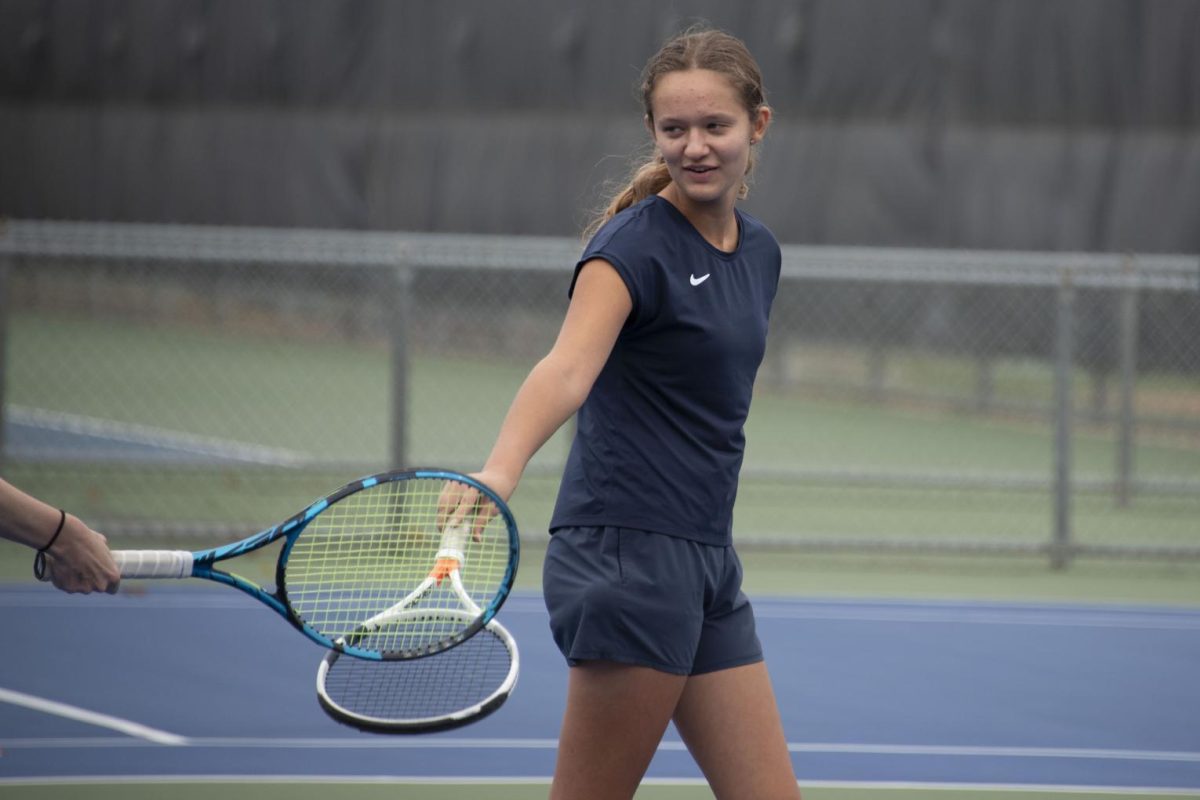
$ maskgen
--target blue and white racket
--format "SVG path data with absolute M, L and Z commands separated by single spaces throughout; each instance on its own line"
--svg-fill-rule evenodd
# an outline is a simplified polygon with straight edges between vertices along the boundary
M 202 551 L 125 550 L 112 552 L 124 578 L 203 578 L 237 588 L 269 606 L 316 643 L 363 659 L 398 660 L 417 658 L 454 647 L 484 628 L 503 604 L 513 584 L 520 556 L 517 525 L 507 505 L 491 489 L 468 476 L 445 469 L 412 469 L 378 474 L 349 483 L 280 524 L 237 542 Z M 283 540 L 276 567 L 276 588 L 270 589 L 214 565 L 256 550 L 278 540 Z M 468 524 L 447 524 L 437 502 L 448 480 L 476 489 L 478 499 Z

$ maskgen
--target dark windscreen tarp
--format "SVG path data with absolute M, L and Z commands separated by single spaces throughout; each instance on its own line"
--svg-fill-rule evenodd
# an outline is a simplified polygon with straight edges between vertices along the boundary
M 1200 240 L 1200 4 L 1187 0 L 954 0 L 836 0 L 661 3 L 540 0 L 513 3 L 361 0 L 74 3 L 27 0 L 0 4 L 0 214 L 9 216 L 321 227 L 569 234 L 579 231 L 604 182 L 624 174 L 630 154 L 645 141 L 635 89 L 639 68 L 665 35 L 703 18 L 743 36 L 762 64 L 776 117 L 748 207 L 789 242 L 1038 249 L 1198 251 Z

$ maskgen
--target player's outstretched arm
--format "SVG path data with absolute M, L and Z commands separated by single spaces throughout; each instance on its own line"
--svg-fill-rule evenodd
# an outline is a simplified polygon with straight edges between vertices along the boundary
M 82 520 L 55 508 L 0 479 L 0 536 L 43 552 L 47 573 L 56 587 L 66 592 L 83 593 L 98 591 L 113 593 L 119 588 L 120 573 L 109 551 L 106 538 L 86 525 Z

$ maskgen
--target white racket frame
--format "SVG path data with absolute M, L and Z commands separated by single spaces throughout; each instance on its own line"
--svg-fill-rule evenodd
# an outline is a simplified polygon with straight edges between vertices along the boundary
M 336 651 L 328 652 L 319 665 L 316 678 L 316 688 L 319 700 L 326 712 L 335 718 L 359 728 L 376 731 L 401 733 L 443 730 L 467 724 L 479 716 L 489 714 L 499 708 L 516 687 L 520 669 L 520 656 L 516 641 L 509 631 L 496 619 L 492 619 L 483 627 L 505 645 L 510 657 L 509 669 L 505 677 L 492 692 L 478 702 L 452 712 L 433 716 L 414 718 L 388 718 L 369 715 L 350 710 L 336 702 L 326 690 L 326 681 L 331 669 L 338 659 L 349 657 Z M 432 613 L 439 615 L 460 615 L 466 620 L 474 619 L 475 615 L 467 611 L 457 612 L 451 609 L 441 609 L 431 612 L 415 609 L 404 609 L 397 615 L 418 615 Z M 397 669 L 412 668 L 414 661 L 380 662 L 380 668 Z M 439 658 L 441 652 L 424 658 Z

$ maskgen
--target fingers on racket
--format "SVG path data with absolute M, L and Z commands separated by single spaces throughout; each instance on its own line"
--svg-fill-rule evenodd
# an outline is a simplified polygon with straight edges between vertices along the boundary
M 450 480 L 444 486 L 439 496 L 437 520 L 441 528 L 457 528 L 464 525 L 476 541 L 480 540 L 489 523 L 499 512 L 498 505 L 474 486 Z
M 461 522 L 466 510 L 459 511 L 460 507 L 469 507 L 474 505 L 477 492 L 474 488 L 466 484 L 452 480 L 444 483 L 439 494 L 437 509 L 437 523 L 441 528 L 455 521 Z
M 480 494 L 478 502 L 496 506 L 482 536 L 476 539 L 457 526 L 452 531 L 439 524 L 439 508 L 448 472 L 416 472 L 406 479 L 382 481 L 340 499 L 318 514 L 282 555 L 277 573 L 280 591 L 295 614 L 350 654 L 369 659 L 413 659 L 452 647 L 482 628 L 505 601 L 515 575 L 519 546 L 515 523 L 509 510 L 488 489 L 471 487 Z M 464 615 L 464 595 L 478 612 Z M 421 609 L 421 614 L 399 614 L 408 608 Z M 447 580 L 456 571 L 458 579 Z M 435 611 L 453 611 L 439 616 Z
M 328 653 L 318 669 L 317 692 L 320 705 L 331 718 L 361 730 L 385 733 L 422 733 L 459 727 L 484 718 L 503 705 L 516 686 L 519 670 L 519 654 L 514 638 L 497 620 L 491 620 L 479 633 L 457 647 L 432 657 L 402 661 L 373 661 L 347 657 L 337 652 Z

